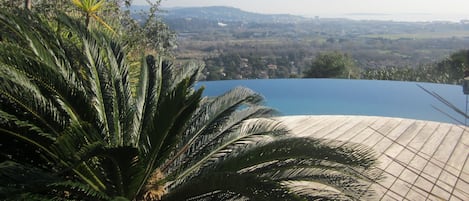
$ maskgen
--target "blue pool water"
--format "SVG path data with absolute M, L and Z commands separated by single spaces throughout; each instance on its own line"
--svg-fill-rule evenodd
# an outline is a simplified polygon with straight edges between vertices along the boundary
M 421 85 L 427 89 L 436 92 L 464 111 L 466 106 L 466 96 L 462 93 L 462 86 L 425 83 L 408 82 L 365 80 L 325 79 L 280 79 L 276 80 L 240 80 L 200 82 L 198 85 L 203 85 L 206 87 L 204 95 L 211 96 L 219 95 L 237 86 L 244 86 L 262 94 L 265 98 L 267 105 L 276 109 L 283 115 L 359 115 L 378 116 L 397 117 L 455 123 L 456 122 L 432 107 L 432 105 L 447 112 L 460 121 L 464 122 L 462 116 L 457 114 L 418 87 L 417 84 Z

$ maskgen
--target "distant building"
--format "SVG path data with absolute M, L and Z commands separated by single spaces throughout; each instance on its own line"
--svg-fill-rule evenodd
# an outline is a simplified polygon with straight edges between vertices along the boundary
M 469 24 L 469 20 L 465 19 L 463 20 L 461 20 L 460 23 L 463 24 Z
M 267 65 L 268 69 L 273 70 L 277 70 L 277 65 L 272 64 L 268 64 L 270 65 Z
M 221 22 L 218 22 L 218 26 L 223 27 L 225 27 L 229 25 Z

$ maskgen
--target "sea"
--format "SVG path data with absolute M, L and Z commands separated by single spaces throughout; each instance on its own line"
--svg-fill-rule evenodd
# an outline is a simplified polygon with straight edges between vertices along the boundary
M 324 18 L 342 18 L 356 20 L 374 20 L 385 21 L 408 22 L 453 22 L 458 23 L 469 19 L 469 12 L 467 13 L 459 14 L 455 13 L 451 14 L 445 13 L 446 14 L 423 13 L 395 13 L 391 14 L 379 13 L 356 13 L 334 14 L 312 14 L 302 15 L 306 17 L 319 19 Z

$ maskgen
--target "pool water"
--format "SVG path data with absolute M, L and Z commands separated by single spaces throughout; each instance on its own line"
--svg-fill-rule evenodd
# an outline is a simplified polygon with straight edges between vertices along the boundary
M 437 93 L 464 111 L 466 106 L 466 96 L 462 93 L 462 86 L 427 83 L 388 81 L 366 80 L 326 79 L 274 79 L 270 80 L 245 80 L 213 81 L 201 82 L 197 84 L 206 86 L 204 95 L 209 96 L 214 96 L 219 95 L 237 86 L 244 86 L 262 94 L 265 98 L 267 105 L 276 109 L 283 115 L 359 115 L 376 116 L 397 117 L 444 122 L 457 123 L 446 115 L 434 108 L 435 107 L 441 109 L 462 122 L 464 122 L 464 118 L 454 112 L 417 86 L 420 85 L 429 90 Z

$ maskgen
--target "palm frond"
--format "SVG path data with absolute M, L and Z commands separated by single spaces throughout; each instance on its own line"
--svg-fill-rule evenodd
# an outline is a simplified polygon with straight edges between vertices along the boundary
M 29 121 L 20 120 L 15 116 L 0 110 L 0 157 L 7 159 L 15 158 L 15 161 L 25 164 L 30 164 L 39 167 L 50 168 L 51 163 L 55 162 L 60 159 L 57 154 L 53 152 L 53 151 L 49 145 L 55 141 L 56 137 L 47 132 L 45 132 L 39 127 Z
M 354 199 L 346 195 L 345 195 L 338 190 L 330 186 L 315 182 L 305 181 L 286 181 L 281 183 L 292 192 L 302 197 L 303 197 L 307 200 L 332 200 L 345 201 L 352 200 Z
M 188 182 L 187 184 L 180 188 L 172 190 L 164 199 L 167 200 L 215 200 L 216 196 L 220 194 L 228 194 L 229 197 L 243 197 L 249 200 L 296 200 L 303 200 L 299 197 L 290 193 L 281 185 L 272 181 L 261 179 L 255 175 L 245 174 L 241 175 L 227 172 L 218 172 L 210 175 L 210 176 L 194 179 Z
M 46 186 L 49 188 L 59 192 L 63 192 L 64 193 L 63 197 L 66 197 L 65 200 L 72 200 L 81 199 L 85 197 L 88 199 L 93 200 L 114 200 L 106 194 L 100 191 L 97 191 L 89 186 L 84 184 L 80 182 L 75 182 L 70 180 L 66 180 L 68 181 L 55 182 Z M 53 194 L 51 197 L 54 196 Z M 63 199 L 65 198 L 60 198 Z
M 129 71 L 129 67 L 125 60 L 125 54 L 122 48 L 119 44 L 115 42 L 109 41 L 109 47 L 107 48 L 109 65 L 111 69 L 112 78 L 114 86 L 114 91 L 117 93 L 115 98 L 117 103 L 115 110 L 114 119 L 119 119 L 119 122 L 121 130 L 119 133 L 122 136 L 118 137 L 124 141 L 119 144 L 122 146 L 126 143 L 130 146 L 130 135 L 124 135 L 133 132 L 132 122 L 134 117 L 135 109 L 135 105 L 130 85 Z M 127 140 L 123 138 L 127 136 Z
M 202 94 L 202 88 L 194 92 L 191 87 L 200 72 L 200 66 L 194 66 L 187 72 L 189 76 L 176 83 L 169 79 L 174 70 L 171 64 L 159 61 L 150 56 L 146 58 L 146 62 L 142 66 L 141 76 L 142 76 L 137 95 L 136 110 L 137 111 L 134 119 L 139 120 L 135 126 L 137 132 L 133 134 L 138 144 L 139 149 L 146 160 L 142 162 L 145 169 L 145 178 L 140 185 L 142 189 L 146 180 L 150 178 L 151 174 L 165 161 L 167 157 L 173 150 L 174 146 L 182 136 L 187 125 L 186 123 L 198 106 L 199 101 Z
M 353 144 L 344 144 L 343 142 L 327 141 L 308 138 L 281 138 L 267 144 L 244 150 L 238 155 L 230 156 L 225 160 L 218 163 L 218 166 L 210 171 L 234 171 L 240 174 L 255 174 L 262 178 L 279 182 L 288 181 L 311 181 L 334 188 L 343 196 L 353 199 L 359 199 L 352 196 L 358 196 L 370 198 L 375 194 L 369 188 L 369 184 L 374 182 L 380 179 L 381 172 L 375 167 L 376 163 L 373 153 L 370 149 L 361 145 Z M 311 197 L 318 192 L 312 191 Z
M 138 145 L 140 150 L 144 153 L 149 153 L 148 140 L 145 136 L 141 135 L 142 132 L 146 132 L 150 131 L 154 128 L 152 124 L 161 91 L 160 92 L 162 76 L 161 66 L 161 60 L 157 60 L 152 56 L 146 56 L 141 63 L 140 77 L 139 82 L 137 86 L 136 109 L 134 120 L 134 131 L 132 134 L 132 142 L 136 145 Z
M 197 175 L 201 172 L 211 172 L 212 165 L 218 165 L 219 162 L 227 157 L 238 153 L 242 150 L 247 149 L 247 147 L 256 147 L 269 142 L 273 140 L 273 136 L 282 134 L 286 132 L 285 128 L 277 121 L 269 119 L 252 119 L 254 120 L 245 121 L 242 125 L 235 129 L 225 136 L 225 138 L 205 153 L 192 164 L 179 170 L 174 171 L 171 175 L 168 176 L 169 178 L 175 177 L 174 187 L 195 175 Z
M 161 80 L 157 83 L 153 84 L 160 84 L 152 87 L 155 88 L 159 88 L 158 96 L 152 99 L 157 99 L 156 111 L 154 111 L 154 118 L 151 123 L 154 125 L 160 125 L 160 127 L 152 132 L 148 132 L 147 137 L 154 147 L 153 154 L 157 152 L 165 152 L 172 151 L 167 148 L 172 146 L 174 143 L 172 139 L 176 139 L 180 138 L 187 125 L 187 122 L 197 108 L 203 89 L 195 91 L 190 87 L 195 83 L 195 78 L 199 76 L 201 70 L 201 66 L 186 66 L 187 75 L 171 76 L 181 81 L 171 80 L 169 76 L 174 72 L 172 64 L 162 63 L 161 72 Z M 175 85 L 173 86 L 165 86 L 166 85 Z
M 106 189 L 105 182 L 106 178 L 103 172 L 99 167 L 93 168 L 97 161 L 91 161 L 93 160 L 85 161 L 87 154 L 103 146 L 103 141 L 99 132 L 93 129 L 93 125 L 82 123 L 80 124 L 72 124 L 64 130 L 62 135 L 50 146 L 59 157 L 60 161 L 59 160 L 55 166 L 62 167 L 60 171 L 66 173 L 70 172 L 76 175 L 85 183 L 97 190 L 102 190 Z
M 327 186 L 335 190 L 330 192 L 307 190 L 297 196 L 308 198 L 319 197 L 327 195 L 337 198 L 358 199 L 374 197 L 374 192 L 369 189 L 369 185 L 379 179 L 380 172 L 375 167 L 376 163 L 371 150 L 363 146 L 355 144 L 345 144 L 341 142 L 326 141 L 308 138 L 288 138 L 277 136 L 268 137 L 264 135 L 264 138 L 249 139 L 245 138 L 221 149 L 214 153 L 208 154 L 209 158 L 205 158 L 185 172 L 178 174 L 183 176 L 191 170 L 198 173 L 176 181 L 169 188 L 176 191 L 194 180 L 209 180 L 212 175 L 230 172 L 239 175 L 250 175 L 261 181 L 268 181 L 279 185 L 282 184 L 285 189 L 292 189 L 294 193 L 300 191 L 299 187 L 295 188 L 284 183 L 294 181 L 313 182 L 320 186 Z M 232 181 L 224 180 L 225 184 Z
M 103 161 L 101 163 L 106 171 L 104 176 L 110 180 L 107 182 L 112 182 L 113 186 L 107 189 L 107 193 L 114 195 L 121 195 L 127 197 L 131 197 L 135 196 L 139 192 L 136 192 L 136 188 L 139 183 L 134 181 L 140 181 L 145 179 L 141 177 L 144 167 L 141 166 L 138 151 L 135 147 L 125 147 L 107 148 L 101 147 L 89 153 L 88 159 L 91 160 L 98 158 Z
M 191 119 L 182 139 L 177 152 L 172 156 L 174 159 L 170 161 L 164 166 L 163 171 L 167 168 L 177 169 L 181 166 L 187 166 L 193 161 L 197 161 L 203 151 L 210 152 L 210 147 L 214 147 L 218 143 L 223 143 L 223 139 L 227 133 L 239 126 L 243 121 L 251 118 L 264 117 L 272 115 L 276 112 L 270 108 L 253 106 L 255 107 L 241 108 L 246 104 L 257 104 L 262 101 L 262 97 L 251 90 L 244 88 L 236 88 L 221 96 L 211 99 L 205 99 L 205 101 L 196 113 Z
M 205 99 L 205 103 L 202 104 L 199 110 L 195 115 L 187 132 L 185 138 L 183 142 L 186 143 L 191 141 L 191 139 L 196 138 L 200 135 L 205 134 L 211 134 L 221 125 L 231 117 L 230 115 L 237 110 L 238 110 L 245 104 L 251 104 L 255 105 L 260 103 L 263 99 L 259 94 L 249 89 L 245 88 L 238 87 L 222 95 L 212 99 Z
M 214 124 L 221 124 L 214 127 L 206 131 L 197 131 L 201 134 L 194 139 L 192 143 L 184 145 L 181 150 L 181 154 L 173 160 L 171 165 L 169 170 L 170 172 L 174 170 L 181 169 L 185 168 L 195 163 L 200 159 L 204 157 L 206 153 L 209 153 L 215 149 L 217 149 L 219 145 L 231 140 L 234 136 L 234 131 L 246 121 L 246 120 L 263 116 L 267 116 L 276 111 L 270 108 L 259 106 L 256 106 L 236 111 L 232 113 L 221 123 L 221 119 Z M 212 126 L 208 125 L 207 128 Z M 194 117 L 194 119 L 198 117 Z
M 368 199 L 372 197 L 375 194 L 369 188 L 369 181 L 360 180 L 353 176 L 348 175 L 342 172 L 320 168 L 293 168 L 289 169 L 275 169 L 267 173 L 262 174 L 260 177 L 264 178 L 265 177 L 270 178 L 276 181 L 310 181 L 328 186 L 333 188 L 341 194 L 346 197 L 348 197 L 351 199 L 362 199 L 364 196 Z M 313 197 L 316 192 L 312 191 L 311 194 Z M 358 195 L 360 197 L 355 197 Z
M 189 82 L 189 80 L 182 82 L 172 93 L 161 96 L 158 105 L 158 109 L 153 123 L 159 125 L 159 128 L 155 130 L 155 133 L 151 133 L 147 137 L 152 146 L 149 159 L 154 161 L 148 163 L 150 165 L 156 167 L 166 160 L 164 156 L 160 155 L 166 153 L 167 156 L 173 150 L 168 150 L 168 145 L 174 144 L 173 140 L 182 135 L 186 126 L 187 118 L 190 118 L 198 105 L 198 101 L 202 93 L 202 89 L 194 93 L 187 91 Z M 185 119 L 186 117 L 186 121 L 180 121 Z
M 14 197 L 15 194 L 20 194 L 24 192 L 32 191 L 33 192 L 39 189 L 32 189 L 37 187 L 47 188 L 46 185 L 58 181 L 58 177 L 52 175 L 45 172 L 40 169 L 28 166 L 23 165 L 15 162 L 9 161 L 5 161 L 0 164 L 0 176 L 2 179 L 0 182 L 0 186 L 3 186 L 0 189 L 0 199 L 4 199 L 10 197 Z
M 63 115 L 61 110 L 55 106 L 55 102 L 51 101 L 49 98 L 44 96 L 39 88 L 25 75 L 13 68 L 0 68 L 0 79 L 3 83 L 0 87 L 0 92 L 2 101 L 1 105 L 14 105 L 17 114 L 27 113 L 21 116 L 42 125 L 46 131 L 53 133 L 55 136 L 59 135 L 60 128 L 66 125 L 68 119 Z
M 18 34 L 14 37 L 27 42 L 27 48 L 21 46 L 22 42 L 3 44 L 2 54 L 1 61 L 13 68 L 27 76 L 31 83 L 37 85 L 37 88 L 41 90 L 42 94 L 50 99 L 57 107 L 66 112 L 70 119 L 76 122 L 85 119 L 92 118 L 96 114 L 86 106 L 91 106 L 82 83 L 79 79 L 80 72 L 72 58 L 76 57 L 72 52 L 76 52 L 77 48 L 70 44 L 64 49 L 64 42 L 57 38 L 55 34 L 49 29 L 38 23 L 32 23 L 32 25 L 26 22 L 27 19 L 34 22 L 39 19 L 35 16 L 26 15 L 26 19 L 22 18 L 23 15 L 7 18 L 2 18 L 2 23 L 7 24 L 14 30 L 13 32 Z M 67 50 L 70 46 L 71 50 Z
M 351 144 L 343 145 L 343 143 L 331 141 L 329 142 L 317 139 L 307 138 L 293 138 L 280 138 L 262 146 L 258 146 L 251 149 L 245 149 L 244 151 L 240 152 L 234 157 L 229 158 L 220 165 L 219 168 L 224 171 L 236 171 L 273 160 L 298 158 L 301 159 L 318 159 L 342 164 L 354 167 L 358 167 L 369 168 L 376 164 L 376 160 L 373 153 L 369 148 L 356 144 Z
M 99 47 L 100 45 L 97 41 L 90 37 L 91 38 L 83 38 L 83 50 L 86 57 L 86 64 L 84 65 L 85 69 L 88 74 L 89 78 L 89 84 L 88 86 L 92 95 L 92 99 L 94 108 L 97 113 L 98 121 L 104 125 L 102 133 L 106 141 L 110 143 L 116 139 L 112 139 L 115 129 L 112 119 L 108 119 L 108 115 L 112 114 L 112 92 L 109 88 L 111 84 L 110 82 L 109 71 L 106 67 Z
M 83 183 L 70 180 L 63 180 L 56 174 L 52 174 L 38 168 L 24 165 L 10 161 L 6 161 L 1 163 L 0 164 L 0 176 L 2 177 L 2 181 L 0 181 L 0 186 L 7 186 L 7 188 L 0 188 L 0 199 L 5 200 L 73 200 L 85 197 L 90 199 L 111 200 L 107 195 L 102 192 L 98 191 Z

